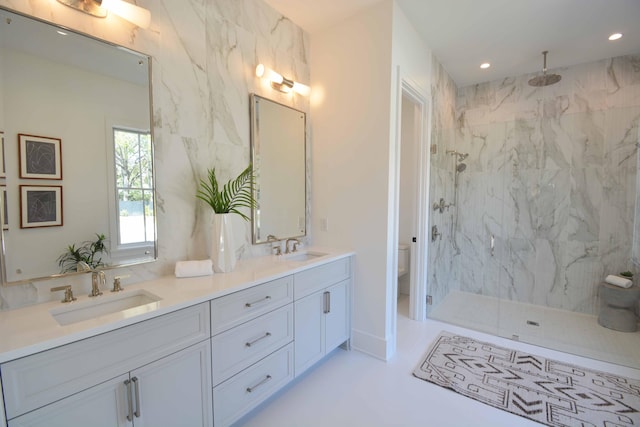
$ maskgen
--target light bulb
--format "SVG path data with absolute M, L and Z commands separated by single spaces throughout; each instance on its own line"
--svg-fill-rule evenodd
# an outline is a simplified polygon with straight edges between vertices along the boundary
M 279 84 L 281 84 L 284 80 L 283 76 L 260 63 L 256 68 L 256 76 L 258 77 L 267 79 L 272 82 Z
M 293 86 L 293 90 L 300 94 L 301 95 L 305 96 L 309 96 L 310 92 L 310 87 L 306 85 L 296 82 L 294 82 Z
M 121 0 L 102 0 L 102 7 L 103 7 L 124 19 L 136 25 L 141 28 L 149 28 L 151 18 L 150 11 L 141 7 L 135 5 Z

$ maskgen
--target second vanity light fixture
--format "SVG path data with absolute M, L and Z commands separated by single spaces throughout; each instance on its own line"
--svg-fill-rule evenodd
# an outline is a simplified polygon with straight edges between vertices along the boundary
M 282 92 L 287 93 L 291 92 L 292 90 L 304 96 L 308 96 L 310 93 L 310 87 L 301 83 L 285 78 L 280 74 L 266 67 L 262 64 L 259 64 L 256 68 L 256 76 L 260 78 L 264 78 L 268 80 L 273 88 Z
M 80 11 L 96 17 L 105 18 L 109 11 L 113 13 L 141 28 L 149 28 L 151 17 L 150 11 L 146 9 L 122 0 L 56 0 L 60 3 Z

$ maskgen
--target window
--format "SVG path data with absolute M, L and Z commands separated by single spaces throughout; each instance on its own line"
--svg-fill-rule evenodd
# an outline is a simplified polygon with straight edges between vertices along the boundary
M 153 245 L 155 237 L 152 162 L 152 146 L 150 133 L 127 129 L 113 128 L 115 172 L 115 185 L 118 240 L 117 245 L 120 249 L 124 246 L 144 246 Z

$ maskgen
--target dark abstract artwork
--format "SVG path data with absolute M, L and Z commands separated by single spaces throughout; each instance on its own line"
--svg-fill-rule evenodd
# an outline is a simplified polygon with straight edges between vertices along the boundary
M 58 186 L 43 186 L 39 187 L 33 186 L 21 186 L 21 208 L 22 212 L 21 219 L 21 228 L 56 226 L 62 225 L 62 187 Z
M 61 140 L 56 138 L 42 137 L 30 135 L 19 134 L 20 164 L 20 178 L 45 179 L 62 179 L 61 148 Z

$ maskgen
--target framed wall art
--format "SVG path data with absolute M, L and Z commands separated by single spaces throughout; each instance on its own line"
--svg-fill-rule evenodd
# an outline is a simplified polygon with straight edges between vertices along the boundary
M 27 228 L 63 226 L 62 191 L 62 186 L 48 186 L 20 185 L 20 228 Z
M 23 134 L 18 134 L 19 144 L 20 174 L 20 178 L 29 179 L 39 179 L 62 180 L 61 139 Z

